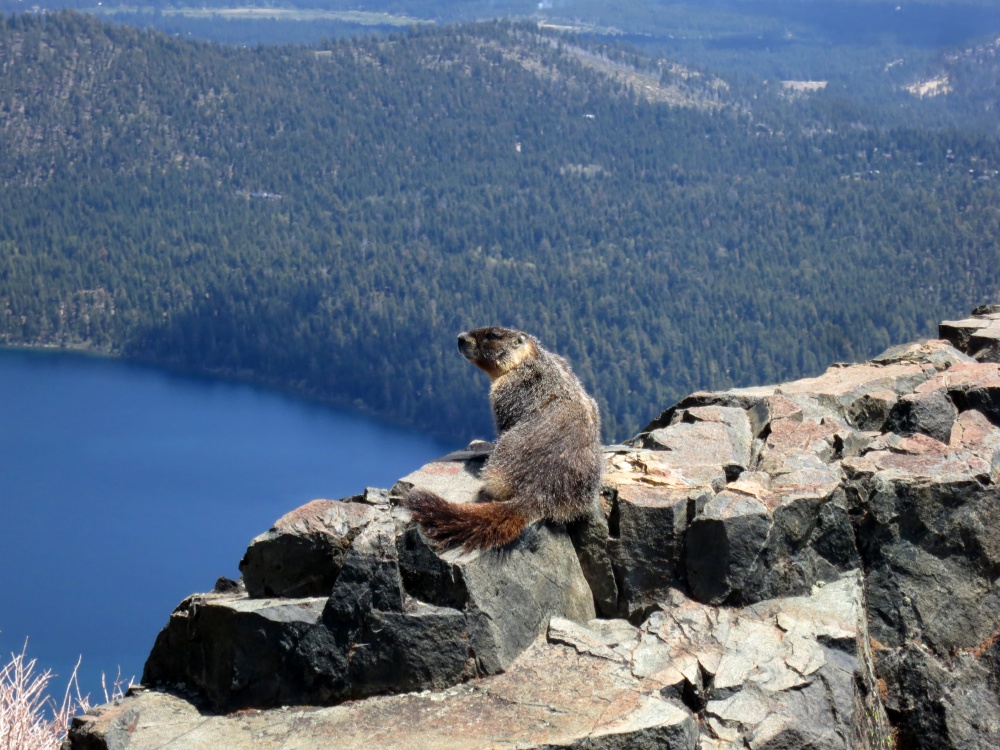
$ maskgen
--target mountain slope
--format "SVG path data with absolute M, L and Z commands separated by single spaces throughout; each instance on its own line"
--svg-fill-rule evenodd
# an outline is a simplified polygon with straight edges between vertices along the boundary
M 331 43 L 322 48 L 228 48 L 102 25 L 77 14 L 6 18 L 0 33 L 0 340 L 10 343 L 88 345 L 146 359 L 233 374 L 288 386 L 458 437 L 490 434 L 484 382 L 454 351 L 454 334 L 463 328 L 495 322 L 524 327 L 570 359 L 605 411 L 608 439 L 626 437 L 658 405 L 698 388 L 771 381 L 814 372 L 826 360 L 858 358 L 894 341 L 932 332 L 936 321 L 996 295 L 999 281 L 998 142 L 987 137 L 906 130 L 879 132 L 848 127 L 809 133 L 751 115 L 751 104 L 708 76 L 682 77 L 652 61 L 522 25 L 494 23 Z M 639 95 L 622 71 L 675 93 L 680 107 Z

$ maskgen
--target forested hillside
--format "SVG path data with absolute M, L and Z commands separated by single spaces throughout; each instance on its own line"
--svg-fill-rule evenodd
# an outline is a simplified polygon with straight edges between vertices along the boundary
M 806 122 L 783 118 L 781 107 L 721 81 L 629 53 L 603 53 L 579 40 L 504 22 L 420 30 L 385 38 L 330 42 L 319 50 L 295 47 L 230 48 L 105 25 L 78 14 L 2 18 L 0 44 L 0 341 L 12 344 L 86 345 L 138 358 L 233 374 L 291 387 L 457 437 L 490 434 L 485 379 L 461 360 L 453 341 L 459 329 L 495 322 L 523 327 L 569 358 L 604 408 L 607 439 L 625 438 L 673 399 L 695 389 L 787 379 L 934 330 L 938 320 L 999 297 L 1000 285 L 1000 143 L 990 136 L 909 128 L 875 129 L 832 99 Z

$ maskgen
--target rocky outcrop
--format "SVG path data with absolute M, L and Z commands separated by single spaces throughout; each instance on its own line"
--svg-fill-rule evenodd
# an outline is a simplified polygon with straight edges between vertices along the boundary
M 676 750 L 700 747 L 854 747 L 860 731 L 871 731 L 876 741 L 889 735 L 882 717 L 864 717 L 866 644 L 859 578 L 853 574 L 808 596 L 766 601 L 744 611 L 700 604 L 675 591 L 638 628 L 622 620 L 596 619 L 582 624 L 557 617 L 505 673 L 439 691 L 380 697 L 331 708 L 286 708 L 269 712 L 241 712 L 232 716 L 203 715 L 190 703 L 166 692 L 143 691 L 77 725 L 76 736 L 130 737 L 129 750 L 166 747 L 250 749 L 264 747 L 337 748 L 524 748 L 658 748 Z
M 451 559 L 438 555 L 383 491 L 368 490 L 363 495 L 337 502 L 317 500 L 281 518 L 270 531 L 254 539 L 241 563 L 246 591 L 193 595 L 180 604 L 157 639 L 144 670 L 143 684 L 193 688 L 215 711 L 292 704 L 328 704 L 380 693 L 443 688 L 473 677 L 501 672 L 543 632 L 554 615 L 583 622 L 595 617 L 593 598 L 567 531 L 537 525 L 507 549 Z M 395 495 L 415 485 L 438 492 L 456 502 L 472 502 L 481 487 L 476 471 L 487 454 L 473 449 L 446 456 L 399 481 Z
M 488 445 L 478 444 L 422 468 L 387 491 L 372 490 L 342 501 L 315 501 L 288 514 L 251 544 L 241 565 L 244 585 L 191 596 L 171 615 L 147 662 L 141 691 L 74 721 L 69 748 L 213 747 L 520 748 L 994 748 L 1000 746 L 1000 370 L 992 349 L 1000 308 L 986 307 L 964 321 L 942 323 L 941 339 L 894 347 L 867 363 L 833 366 L 820 376 L 779 385 L 691 395 L 662 414 L 629 443 L 608 448 L 603 498 L 591 517 L 568 527 L 535 526 L 508 549 L 472 556 L 438 555 L 395 503 L 407 488 L 420 485 L 456 502 L 475 501 Z
M 963 352 L 974 357 L 976 361 L 996 363 L 1000 362 L 1000 305 L 982 305 L 975 309 L 971 317 L 958 321 L 945 321 L 940 325 L 939 334 L 941 338 L 947 340 Z

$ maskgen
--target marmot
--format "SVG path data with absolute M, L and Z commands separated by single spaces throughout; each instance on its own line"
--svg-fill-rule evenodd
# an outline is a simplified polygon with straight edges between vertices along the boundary
M 479 496 L 483 502 L 452 504 L 430 491 L 412 489 L 401 501 L 441 549 L 461 547 L 466 551 L 503 546 L 517 539 L 527 525 L 543 519 L 563 523 L 589 514 L 600 490 L 603 460 L 600 439 L 600 419 L 598 407 L 563 358 L 542 348 L 537 339 L 521 331 L 499 327 L 485 327 L 459 334 L 457 343 L 462 354 L 491 377 L 490 399 L 499 438 L 482 471 L 484 486 Z

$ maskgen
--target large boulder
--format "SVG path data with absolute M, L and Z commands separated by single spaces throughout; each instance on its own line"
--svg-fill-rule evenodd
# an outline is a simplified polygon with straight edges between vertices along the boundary
M 876 669 L 886 685 L 887 705 L 903 746 L 915 748 L 991 748 L 1000 746 L 1000 675 L 995 647 L 1000 630 L 1000 489 L 996 484 L 1000 476 L 1000 429 L 993 426 L 977 411 L 962 412 L 953 428 L 948 446 L 921 435 L 880 441 L 870 453 L 844 462 L 853 503 L 864 512 L 857 531 L 865 567 L 872 636 L 878 643 Z

